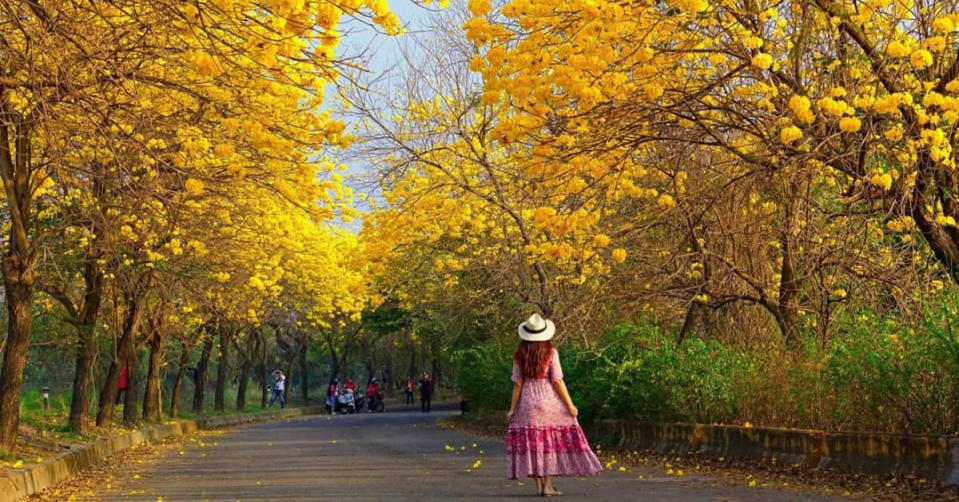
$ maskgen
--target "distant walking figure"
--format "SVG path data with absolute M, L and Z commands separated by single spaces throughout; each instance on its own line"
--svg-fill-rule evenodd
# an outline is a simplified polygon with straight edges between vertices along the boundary
M 432 378 L 425 371 L 417 383 L 421 394 L 421 409 L 424 414 L 430 412 L 431 399 L 434 388 L 434 384 Z
M 591 449 L 577 419 L 578 411 L 571 399 L 564 382 L 558 351 L 549 343 L 555 332 L 555 324 L 534 313 L 518 327 L 521 342 L 513 357 L 512 380 L 514 384 L 508 417 L 509 423 L 506 440 L 508 478 L 513 479 L 526 476 L 534 478 L 540 496 L 563 495 L 552 485 L 553 476 L 584 476 L 597 474 L 602 471 L 601 463 Z
M 414 391 L 415 383 L 410 375 L 406 380 L 404 385 L 405 403 L 407 405 L 411 405 L 415 403 L 414 395 Z
M 268 406 L 271 407 L 276 399 L 279 399 L 281 409 L 285 407 L 286 400 L 285 399 L 285 377 L 283 373 L 280 369 L 276 369 L 273 373 L 272 376 L 274 380 L 274 384 Z

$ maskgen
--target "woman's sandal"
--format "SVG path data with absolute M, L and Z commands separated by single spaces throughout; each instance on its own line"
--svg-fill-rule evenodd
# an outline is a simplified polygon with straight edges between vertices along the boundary
M 554 488 L 553 490 L 548 492 L 544 489 L 541 493 L 541 496 L 549 497 L 560 496 L 564 493 Z

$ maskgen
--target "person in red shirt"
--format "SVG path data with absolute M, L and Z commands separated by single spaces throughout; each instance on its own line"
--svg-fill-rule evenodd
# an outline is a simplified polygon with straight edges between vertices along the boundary
M 121 396 L 123 396 L 127 390 L 129 384 L 128 369 L 127 364 L 122 367 L 120 378 L 118 383 L 115 404 L 118 405 L 121 403 Z
M 383 398 L 380 393 L 381 389 L 376 378 L 370 380 L 367 386 L 366 392 L 370 410 L 374 410 L 378 401 Z
M 410 375 L 406 380 L 404 386 L 404 390 L 406 401 L 405 405 L 410 405 L 415 404 L 414 393 L 415 383 Z
M 343 385 L 343 389 L 353 391 L 355 394 L 356 390 L 356 386 L 352 378 L 348 377 Z

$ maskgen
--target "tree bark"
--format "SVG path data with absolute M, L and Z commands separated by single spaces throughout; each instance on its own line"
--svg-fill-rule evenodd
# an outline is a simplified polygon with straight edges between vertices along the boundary
M 184 341 L 182 345 L 182 350 L 173 387 L 171 394 L 170 418 L 177 418 L 179 410 L 180 395 L 191 351 L 187 343 Z
M 123 419 L 124 425 L 130 426 L 136 423 L 138 417 L 139 387 L 139 356 L 138 351 L 135 346 L 135 335 L 130 337 L 131 347 L 127 361 L 128 371 L 128 386 L 124 396 Z
M 213 337 L 209 333 L 204 333 L 204 340 L 200 359 L 198 366 L 192 409 L 194 413 L 200 414 L 203 410 L 205 394 L 205 388 L 210 357 L 212 352 L 213 342 Z
M 792 234 L 796 226 L 797 213 L 795 200 L 785 202 L 785 215 L 780 237 L 780 248 L 782 252 L 782 260 L 778 308 L 780 315 L 776 316 L 777 322 L 787 343 L 791 346 L 797 346 L 799 342 L 798 318 L 800 287 L 801 280 L 797 275 L 794 265 L 794 259 L 792 243 Z M 799 193 L 798 182 L 792 182 L 789 193 L 794 194 Z
M 229 337 L 225 329 L 221 328 L 219 333 L 220 353 L 218 358 L 217 379 L 215 393 L 215 403 L 214 407 L 215 411 L 224 411 L 225 405 L 225 390 L 226 380 L 228 376 L 228 351 Z
M 31 321 L 31 306 L 34 290 L 34 259 L 25 260 L 12 249 L 3 259 L 3 277 L 6 296 L 8 319 L 7 341 L 3 353 L 3 365 L 0 371 L 0 449 L 7 451 L 14 451 L 19 422 L 20 398 L 22 387 L 22 380 L 29 344 Z
M 245 410 L 246 402 L 246 396 L 250 373 L 253 367 L 253 360 L 254 356 L 258 351 L 258 337 L 251 333 L 247 335 L 246 347 L 242 351 L 235 339 L 238 357 L 241 361 L 238 379 L 238 385 L 236 403 L 236 409 L 241 412 Z
M 162 338 L 161 330 L 157 329 L 152 334 L 150 341 L 150 350 L 148 367 L 143 404 L 143 419 L 148 422 L 155 423 L 159 421 L 160 417 L 160 386 L 161 382 L 159 376 L 160 369 L 163 357 Z
M 284 398 L 288 406 L 292 404 L 292 397 L 293 393 L 291 392 L 293 384 L 295 368 L 296 368 L 296 361 L 295 357 L 291 357 L 288 362 L 287 367 L 288 370 L 286 376 L 286 380 L 284 388 Z
M 259 367 L 261 390 L 261 408 L 265 409 L 268 403 L 268 386 L 267 382 L 268 378 L 267 359 L 267 346 L 265 333 L 260 329 L 261 345 L 262 352 Z
M 302 399 L 304 404 L 308 402 L 308 376 L 307 353 L 307 345 L 305 342 L 301 347 L 298 356 L 301 375 L 301 391 Z

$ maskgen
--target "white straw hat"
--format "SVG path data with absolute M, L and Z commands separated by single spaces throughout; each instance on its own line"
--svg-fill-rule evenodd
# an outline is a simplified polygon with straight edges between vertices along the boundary
M 549 320 L 545 320 L 538 314 L 534 313 L 524 322 L 519 325 L 518 330 L 519 335 L 522 340 L 533 342 L 537 342 L 550 340 L 553 336 L 555 332 L 555 326 L 553 322 Z

